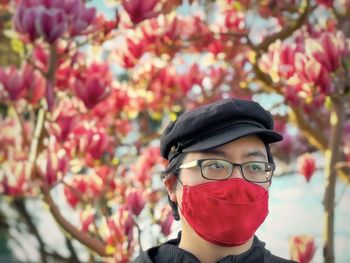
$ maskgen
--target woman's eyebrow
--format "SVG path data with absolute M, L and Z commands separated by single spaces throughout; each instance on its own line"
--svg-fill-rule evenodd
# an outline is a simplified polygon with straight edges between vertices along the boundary
M 260 150 L 252 150 L 254 151 L 250 151 L 244 154 L 244 157 L 259 157 L 265 159 L 267 159 L 267 155 L 262 151 Z
M 200 151 L 200 153 L 207 154 L 211 154 L 218 155 L 222 157 L 227 157 L 227 156 L 226 152 L 222 151 L 218 149 L 206 149 L 208 150 L 204 150 Z
M 260 159 L 266 160 L 268 159 L 266 153 L 260 150 L 254 150 L 256 149 L 248 151 L 245 153 L 243 153 L 242 157 L 244 158 L 255 157 L 262 158 Z M 228 154 L 224 151 L 217 149 L 206 149 L 208 150 L 204 150 L 200 151 L 200 153 L 205 154 L 211 154 L 219 156 L 224 158 L 228 158 Z

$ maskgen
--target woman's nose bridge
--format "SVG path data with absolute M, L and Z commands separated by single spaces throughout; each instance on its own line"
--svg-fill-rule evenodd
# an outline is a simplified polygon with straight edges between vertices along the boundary
M 234 165 L 233 170 L 231 176 L 231 178 L 243 178 L 242 170 L 240 166 L 238 165 Z

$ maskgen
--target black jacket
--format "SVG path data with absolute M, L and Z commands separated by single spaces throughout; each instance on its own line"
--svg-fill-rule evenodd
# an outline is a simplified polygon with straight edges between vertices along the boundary
M 180 232 L 178 237 L 167 242 L 159 246 L 151 248 L 147 251 L 143 252 L 135 259 L 134 263 L 198 263 L 200 262 L 195 256 L 188 252 L 178 247 L 179 242 L 181 237 Z M 288 260 L 272 255 L 269 250 L 265 249 L 265 243 L 261 241 L 255 236 L 252 246 L 250 249 L 242 254 L 238 255 L 227 256 L 218 261 L 217 263 L 274 263 L 291 263 L 296 261 Z

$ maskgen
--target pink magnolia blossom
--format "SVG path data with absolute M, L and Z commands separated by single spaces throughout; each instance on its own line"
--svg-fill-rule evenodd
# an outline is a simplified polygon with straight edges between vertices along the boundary
M 315 243 L 313 237 L 304 235 L 299 235 L 301 236 L 295 236 L 290 239 L 291 257 L 292 260 L 295 260 L 300 263 L 310 263 L 312 260 L 314 256 L 316 249 Z
M 120 184 L 119 185 L 115 179 L 115 171 L 110 167 L 105 165 L 101 165 L 101 166 L 94 167 L 94 172 L 95 172 L 97 177 L 101 180 L 105 191 L 115 192 L 118 187 L 118 190 L 121 189 Z
M 341 32 L 335 33 L 324 32 L 318 39 L 307 39 L 305 45 L 306 53 L 312 57 L 316 60 L 329 72 L 334 72 L 340 67 L 340 63 L 342 58 L 350 55 L 350 45 L 349 43 Z
M 88 187 L 83 179 L 75 177 L 73 181 L 69 183 L 70 187 L 69 188 L 66 184 L 64 187 L 64 195 L 66 199 L 66 200 L 71 207 L 76 208 L 80 201 L 80 197 L 81 193 L 84 193 Z M 72 190 L 75 189 L 75 191 Z
M 69 0 L 24 0 L 19 2 L 14 17 L 14 23 L 17 31 L 22 34 L 28 35 L 30 41 L 33 41 L 41 36 L 47 42 L 51 44 L 66 33 L 70 33 L 70 36 L 75 36 L 83 33 L 86 29 L 93 21 L 96 12 L 94 8 L 86 8 L 84 2 L 80 0 L 73 1 Z
M 47 185 L 52 186 L 58 182 L 58 180 L 61 180 L 68 170 L 68 161 L 69 161 L 64 150 L 62 149 L 57 152 L 57 153 L 52 150 L 48 150 L 45 157 L 43 155 L 42 157 L 38 170 L 40 175 L 41 175 Z
M 74 208 L 78 206 L 81 201 L 87 202 L 91 202 L 97 199 L 101 196 L 102 190 L 104 186 L 100 178 L 93 171 L 89 174 L 83 174 L 75 175 L 71 180 L 67 180 L 64 189 L 64 194 L 67 201 L 69 205 L 70 205 Z
M 204 78 L 204 73 L 202 72 L 201 71 L 198 65 L 199 64 L 194 63 L 190 68 L 189 71 L 184 74 L 180 75 L 177 79 L 181 88 L 185 95 L 193 86 L 193 85 L 198 84 L 196 85 L 201 85 Z
M 9 162 L 5 165 L 4 165 L 0 171 L 0 193 L 10 196 L 16 197 L 25 195 L 31 191 L 28 184 L 29 177 L 28 170 L 28 163 L 24 161 L 16 161 L 14 162 Z
M 118 136 L 127 136 L 132 130 L 132 124 L 129 120 L 117 119 L 114 123 L 115 128 L 118 133 Z
M 73 104 L 69 101 L 61 101 L 59 105 L 58 105 L 53 113 L 53 121 L 50 128 L 51 131 L 55 136 L 59 142 L 63 142 L 67 140 L 69 136 L 69 135 L 73 133 L 75 127 L 77 127 L 79 120 L 79 116 L 76 109 Z
M 225 47 L 223 42 L 219 39 L 215 39 L 209 43 L 208 47 L 208 51 L 216 56 L 220 54 L 220 53 L 224 53 L 224 49 Z
M 71 78 L 74 73 L 74 71 L 71 67 L 67 66 L 60 66 L 62 67 L 58 67 L 56 71 L 56 87 L 60 90 L 67 90 L 70 88 L 71 84 Z
M 235 10 L 228 10 L 224 13 L 225 19 L 224 26 L 226 27 L 224 28 L 232 32 L 238 33 L 242 33 L 246 31 L 245 15 L 241 12 L 239 12 Z
M 121 206 L 118 210 L 118 212 L 113 217 L 107 218 L 107 224 L 109 232 L 109 234 L 106 239 L 106 242 L 108 245 L 115 246 L 119 244 L 123 244 L 125 241 L 130 244 L 133 240 L 134 237 L 133 230 L 135 224 L 133 219 L 129 210 L 126 206 Z
M 148 23 L 141 26 L 141 31 L 143 35 L 141 41 L 144 46 L 148 47 L 147 50 L 152 51 L 157 55 L 165 54 L 169 54 L 169 55 L 173 54 L 177 51 L 176 44 L 180 41 L 183 28 L 184 30 L 183 24 L 179 18 L 175 17 L 170 23 L 165 25 L 157 20 L 152 20 Z
M 168 207 L 166 207 L 162 209 L 161 214 L 161 218 L 159 223 L 161 227 L 161 232 L 164 236 L 168 236 L 171 232 L 171 227 L 173 223 L 174 219 L 171 209 Z
M 94 222 L 95 218 L 94 214 L 90 211 L 83 211 L 80 213 L 81 229 L 84 232 L 88 232 L 89 230 L 90 225 Z
M 26 86 L 23 79 L 22 74 L 14 67 L 9 68 L 11 69 L 6 70 L 0 69 L 0 82 L 3 86 L 6 92 L 9 99 L 14 101 L 24 97 L 26 93 Z
M 331 91 L 331 78 L 329 73 L 325 67 L 317 61 L 313 59 L 311 59 L 300 53 L 296 54 L 295 63 L 297 69 L 296 77 L 297 81 L 300 85 L 304 85 L 308 83 L 314 84 L 319 88 L 320 93 L 327 94 Z
M 67 29 L 67 23 L 66 19 L 65 14 L 62 9 L 54 9 L 50 10 L 44 9 L 46 10 L 39 11 L 37 12 L 36 17 L 36 28 L 37 34 L 43 36 L 44 40 L 48 42 L 48 43 L 52 43 L 56 41 L 56 39 L 57 39 L 62 36 Z
M 121 60 L 121 64 L 126 68 L 131 68 L 135 66 L 138 62 L 138 61 L 142 56 L 145 52 L 147 47 L 144 42 L 140 41 L 134 41 L 131 39 L 127 39 L 126 41 L 126 45 L 127 49 L 123 51 L 118 52 L 118 56 Z
M 93 23 L 96 15 L 96 9 L 94 8 L 86 8 L 83 1 L 66 1 L 65 4 L 65 9 L 68 15 L 75 19 L 71 21 L 70 35 L 72 36 L 76 36 L 82 34 L 84 34 L 84 32 L 89 26 L 89 25 Z
M 34 71 L 33 68 L 28 65 L 27 64 L 24 68 L 23 73 L 23 80 L 26 86 L 26 94 L 25 98 L 27 99 L 29 103 L 33 104 L 37 104 L 44 96 L 45 94 L 45 81 L 43 77 L 37 72 Z
M 305 154 L 298 158 L 298 170 L 301 175 L 305 177 L 306 181 L 309 182 L 314 173 L 316 169 L 316 165 L 315 160 L 310 154 Z
M 89 109 L 91 109 L 100 102 L 106 98 L 110 91 L 111 87 L 111 74 L 109 68 L 107 64 L 98 64 L 94 63 L 84 70 L 78 78 L 75 85 L 76 95 L 83 101 L 85 106 Z
M 99 33 L 101 32 L 103 33 L 103 37 L 98 41 L 102 41 L 101 43 L 108 37 L 113 30 L 114 29 L 118 28 L 120 21 L 120 13 L 116 10 L 115 16 L 113 20 L 106 20 L 106 19 L 102 14 L 97 16 L 94 21 L 94 31 Z
M 131 99 L 127 91 L 116 87 L 111 92 L 103 102 L 96 105 L 89 113 L 90 117 L 94 119 L 98 119 L 100 124 L 104 126 L 110 127 L 114 127 L 116 132 L 117 132 L 117 136 L 123 136 L 127 134 L 131 127 L 131 123 L 128 119 L 121 116 L 124 112 L 138 112 L 138 105 L 135 99 Z
M 94 160 L 102 158 L 104 154 L 111 153 L 112 150 L 111 139 L 104 128 L 91 127 L 81 125 L 75 128 L 72 135 L 72 141 L 71 150 L 74 151 L 77 155 L 81 154 L 85 154 L 85 158 L 88 163 L 93 166 L 93 162 Z
M 126 203 L 134 215 L 137 216 L 140 214 L 144 207 L 146 202 L 145 198 L 141 190 L 131 189 L 127 195 L 126 199 Z
M 5 6 L 6 7 L 10 2 L 10 0 L 0 0 L 0 5 Z
M 163 164 L 164 166 L 164 160 L 160 155 L 160 151 L 158 147 L 150 147 L 148 148 L 143 150 L 140 157 L 139 158 L 136 163 L 132 168 L 135 178 L 137 182 L 144 186 L 149 184 L 150 183 L 152 171 L 151 171 L 156 164 Z
M 298 42 L 291 44 L 285 44 L 280 41 L 276 41 L 275 43 L 270 46 L 268 52 L 262 56 L 262 58 L 259 63 L 262 70 L 271 75 L 272 79 L 277 82 L 282 78 L 287 78 L 287 79 L 291 77 L 295 74 L 297 66 L 295 64 L 296 53 L 304 53 L 303 46 Z
M 201 18 L 197 16 L 180 18 L 176 16 L 172 20 L 165 24 L 162 23 L 158 20 L 152 20 L 141 27 L 141 31 L 143 34 L 141 41 L 146 46 L 148 51 L 153 51 L 156 55 L 167 54 L 171 56 L 175 54 L 180 48 L 182 44 L 182 40 L 189 39 L 193 39 L 192 42 L 191 48 L 198 50 L 207 49 L 208 45 L 213 39 L 211 32 L 206 24 L 202 20 Z
M 322 5 L 328 8 L 331 8 L 333 6 L 334 2 L 334 0 L 317 0 L 316 2 L 320 5 Z
M 9 99 L 15 101 L 22 98 L 26 98 L 30 103 L 35 104 L 43 97 L 45 90 L 44 83 L 44 79 L 36 72 L 34 72 L 33 68 L 27 64 L 26 64 L 22 70 L 19 70 L 14 67 L 12 67 L 6 70 L 0 69 L 0 83 L 3 87 L 6 92 Z
M 122 4 L 125 10 L 128 14 L 131 21 L 135 24 L 139 23 L 144 20 L 147 19 L 157 16 L 157 12 L 155 11 L 154 10 L 159 1 L 160 0 L 150 0 L 146 1 L 140 0 L 122 0 Z

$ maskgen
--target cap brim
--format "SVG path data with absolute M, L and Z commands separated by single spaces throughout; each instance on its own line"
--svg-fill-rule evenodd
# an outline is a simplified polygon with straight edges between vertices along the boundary
M 276 142 L 283 140 L 283 136 L 280 134 L 271 130 L 261 128 L 254 126 L 245 126 L 243 127 L 230 127 L 216 134 L 213 134 L 203 139 L 192 144 L 188 147 L 181 150 L 184 152 L 192 152 L 196 151 L 212 149 L 223 145 L 230 142 L 241 138 L 246 136 L 253 135 L 257 135 L 263 142 L 268 144 Z

